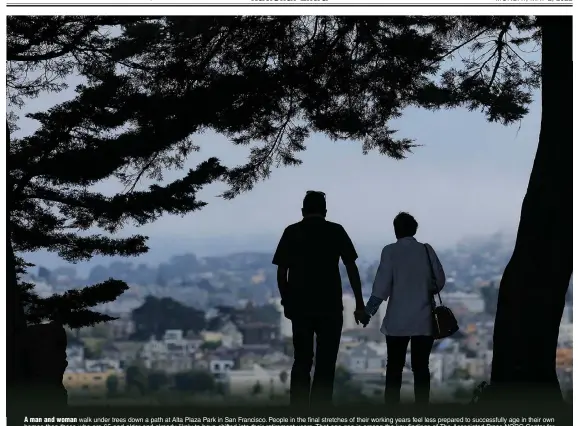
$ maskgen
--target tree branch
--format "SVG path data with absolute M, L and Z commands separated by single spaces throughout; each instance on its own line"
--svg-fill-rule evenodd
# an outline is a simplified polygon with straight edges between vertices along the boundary
M 37 55 L 24 55 L 14 54 L 9 51 L 7 53 L 7 61 L 22 62 L 33 62 L 44 61 L 58 58 L 72 52 L 77 48 L 79 43 L 94 30 L 96 26 L 93 24 L 86 24 L 82 30 L 80 30 L 79 34 L 72 39 L 68 45 L 62 47 L 62 49 L 58 51 L 49 52 Z
M 153 165 L 157 158 L 157 154 L 155 154 L 143 167 L 137 175 L 134 181 L 128 188 L 125 192 L 127 194 L 134 191 L 135 188 L 138 183 L 146 171 Z
M 495 79 L 502 60 L 504 46 L 505 46 L 504 38 L 508 31 L 511 23 L 511 18 L 504 25 L 500 33 L 497 42 L 496 40 L 497 46 L 497 61 L 495 66 L 490 80 L 488 86 L 489 91 L 493 84 Z
M 453 54 L 455 52 L 474 40 L 483 34 L 489 31 L 488 29 L 485 29 L 477 33 L 472 37 L 466 40 L 466 41 L 455 47 L 428 65 L 430 66 L 434 65 Z

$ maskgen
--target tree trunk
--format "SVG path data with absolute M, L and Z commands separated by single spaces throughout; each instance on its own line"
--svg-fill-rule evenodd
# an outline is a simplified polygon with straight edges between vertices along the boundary
M 7 307 L 7 364 L 7 385 L 10 386 L 18 383 L 23 376 L 24 372 L 22 362 L 23 358 L 21 352 L 22 346 L 20 337 L 24 334 L 26 327 L 23 310 L 18 293 L 16 272 L 15 271 L 15 260 L 10 239 L 7 238 Z
M 24 311 L 19 295 L 16 272 L 16 261 L 11 241 L 11 227 L 9 221 L 6 244 L 7 252 L 6 288 L 7 302 L 6 310 L 7 320 L 7 389 L 13 389 L 24 381 L 26 376 L 25 348 L 24 341 L 26 330 L 26 323 Z M 12 201 L 10 195 L 7 200 L 8 204 L 8 212 L 10 215 Z M 6 130 L 8 147 L 10 143 L 10 132 L 7 124 Z M 12 184 L 9 180 L 9 192 L 13 188 Z
M 519 390 L 547 391 L 548 398 L 562 399 L 556 373 L 556 353 L 559 328 L 572 271 L 572 184 L 573 149 L 572 114 L 572 17 L 568 16 L 538 17 L 542 35 L 542 118 L 538 147 L 522 209 L 514 252 L 504 272 L 500 285 L 493 340 L 493 355 L 491 381 L 498 389 L 513 388 Z

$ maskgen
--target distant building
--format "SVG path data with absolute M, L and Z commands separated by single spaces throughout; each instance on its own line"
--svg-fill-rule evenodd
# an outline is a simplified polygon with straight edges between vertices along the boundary
M 202 342 L 209 343 L 217 343 L 221 344 L 222 342 L 223 335 L 221 332 L 209 331 L 203 331 L 200 333 L 200 337 L 202 341 Z
M 85 372 L 122 372 L 121 364 L 119 360 L 111 359 L 101 359 L 97 360 L 85 360 Z
M 65 372 L 63 378 L 63 383 L 68 392 L 78 394 L 97 396 L 101 396 L 106 394 L 108 390 L 108 386 L 107 383 L 110 376 L 116 377 L 117 383 L 117 388 L 120 389 L 124 387 L 125 380 L 123 372 L 104 370 L 106 371 L 94 372 Z
M 353 373 L 382 372 L 386 365 L 387 352 L 385 346 L 380 344 L 363 342 L 340 355 L 342 365 L 344 365 L 347 369 Z
M 431 376 L 431 381 L 436 383 L 440 383 L 444 381 L 445 377 L 444 362 L 444 354 L 440 353 L 431 353 L 429 360 L 429 368 Z M 407 354 L 404 368 L 403 373 L 403 382 L 408 383 L 413 383 L 413 374 L 411 362 L 411 347 Z
M 68 369 L 72 370 L 76 370 L 80 369 L 84 367 L 85 354 L 85 350 L 83 345 L 79 344 L 72 345 L 68 345 L 66 349 L 66 354 L 68 365 Z
M 103 358 L 109 359 L 120 360 L 121 358 L 121 352 L 118 346 L 114 344 L 115 343 L 109 341 L 104 344 L 101 349 L 101 354 Z
M 107 323 L 110 329 L 111 334 L 114 339 L 121 340 L 127 340 L 130 336 L 135 330 L 135 326 L 133 321 L 129 313 L 119 313 L 119 318 L 114 320 Z
M 275 350 L 268 350 L 259 361 L 259 365 L 265 368 L 273 368 L 277 366 L 285 366 L 289 370 L 293 363 L 293 358 L 285 354 L 281 351 Z
M 183 331 L 181 330 L 166 330 L 163 336 L 163 341 L 167 343 L 172 342 L 178 342 L 182 341 L 183 337 Z
M 573 347 L 573 323 L 561 323 L 559 329 L 559 333 L 558 340 L 559 346 L 569 347 Z
M 481 358 L 465 358 L 463 367 L 468 373 L 471 377 L 477 379 L 484 378 L 486 374 L 486 366 L 484 360 Z
M 234 323 L 229 321 L 221 328 L 221 340 L 222 346 L 231 349 L 240 348 L 243 344 L 243 335 L 238 329 Z
M 479 333 L 475 332 L 469 334 L 464 337 L 463 342 L 464 349 L 470 352 L 479 353 L 489 349 L 489 340 L 484 333 Z
M 209 362 L 209 371 L 217 378 L 221 378 L 225 377 L 226 373 L 233 370 L 235 367 L 236 363 L 234 359 L 227 359 L 223 357 L 212 357 Z
M 573 352 L 572 348 L 557 348 L 556 360 L 557 368 L 563 370 L 572 370 L 573 366 Z
M 118 341 L 116 342 L 110 342 L 105 344 L 102 350 L 102 353 L 104 358 L 120 360 L 122 368 L 124 368 L 128 365 L 133 363 L 139 356 L 139 355 L 144 343 L 131 341 Z
M 443 293 L 441 297 L 444 303 L 454 309 L 456 309 L 456 305 L 460 305 L 470 312 L 479 314 L 485 311 L 485 302 L 479 293 L 459 292 L 451 292 Z
M 442 375 L 444 381 L 450 378 L 455 374 L 456 370 L 466 368 L 466 355 L 460 350 L 459 343 L 452 339 L 449 338 L 438 341 L 433 348 L 433 353 L 442 356 Z
M 251 351 L 242 351 L 239 355 L 237 359 L 237 363 L 236 370 L 249 370 L 253 368 L 253 366 L 259 364 L 263 358 L 263 354 L 256 353 Z
M 260 323 L 249 323 L 240 325 L 240 331 L 242 334 L 243 347 L 250 346 L 268 346 L 277 340 L 279 335 L 279 326 L 270 324 Z
M 354 329 L 359 327 L 355 321 L 354 314 L 356 307 L 356 302 L 354 297 L 352 294 L 344 293 L 342 298 L 343 306 L 343 331 Z
M 567 304 L 564 309 L 561 321 L 562 324 L 572 324 L 573 322 L 573 306 Z
M 359 345 L 360 343 L 359 341 L 352 337 L 347 335 L 343 335 L 340 342 L 339 349 L 340 352 L 345 352 L 349 351 Z
M 491 350 L 485 350 L 487 351 L 483 351 L 480 355 L 480 357 L 483 361 L 485 370 L 484 375 L 485 377 L 489 377 L 491 373 L 491 367 L 493 356 L 493 351 Z
M 291 320 L 287 319 L 284 314 L 284 309 L 281 303 L 281 298 L 275 298 L 270 301 L 275 307 L 280 314 L 279 323 L 279 334 L 280 338 L 290 338 L 293 336 Z
M 144 345 L 140 353 L 140 357 L 145 364 L 146 368 L 163 370 L 169 373 L 173 373 L 190 370 L 194 368 L 195 356 L 200 344 L 198 340 L 189 340 L 184 338 L 181 330 L 167 330 L 164 335 L 162 340 L 157 340 L 153 337 Z
M 356 342 L 376 342 L 380 343 L 385 341 L 385 337 L 379 329 L 371 328 L 364 328 L 356 328 L 349 330 L 343 331 L 342 335 L 342 339 L 348 340 L 352 340 Z
M 444 360 L 442 354 L 437 354 L 431 353 L 429 361 L 429 368 L 431 375 L 431 381 L 438 383 L 442 383 L 444 380 L 444 369 L 443 364 Z

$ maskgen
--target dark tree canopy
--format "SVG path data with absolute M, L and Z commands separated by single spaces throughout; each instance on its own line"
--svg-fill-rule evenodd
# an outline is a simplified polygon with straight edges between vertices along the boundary
M 200 333 L 205 328 L 206 324 L 205 313 L 182 304 L 170 298 L 164 298 L 160 299 L 152 296 L 147 296 L 143 304 L 132 311 L 131 317 L 135 325 L 135 331 L 131 338 L 141 341 L 145 341 L 153 337 L 161 339 L 166 330 L 180 329 L 185 333 L 191 331 L 196 334 Z
M 146 236 L 117 237 L 115 233 L 125 226 L 148 224 L 164 214 L 184 215 L 200 209 L 207 204 L 196 197 L 200 188 L 217 180 L 228 184 L 224 197 L 230 199 L 268 176 L 273 167 L 301 164 L 297 156 L 311 133 L 320 132 L 335 140 L 360 141 L 364 152 L 375 150 L 394 159 L 402 159 L 417 145 L 412 139 L 396 137 L 396 131 L 388 125 L 409 105 L 431 109 L 462 107 L 484 111 L 488 119 L 508 124 L 520 119 L 528 110 L 533 91 L 539 84 L 539 65 L 526 58 L 524 51 L 539 42 L 540 33 L 533 17 L 292 17 L 288 16 L 190 17 L 17 17 L 8 17 L 7 80 L 12 130 L 18 109 L 28 98 L 65 89 L 67 77 L 76 73 L 85 78 L 74 98 L 44 111 L 29 114 L 40 126 L 29 136 L 11 139 L 8 157 L 11 243 L 17 253 L 47 249 L 72 262 L 98 255 L 136 256 L 147 251 Z M 218 158 L 202 159 L 200 165 L 172 183 L 162 184 L 163 172 L 171 168 L 183 169 L 186 158 L 199 150 L 193 136 L 207 130 L 223 134 L 237 145 L 250 145 L 249 163 L 227 169 Z M 94 288 L 94 301 L 109 301 L 114 291 L 124 292 L 123 283 L 108 281 Z M 56 297 L 48 306 L 63 302 L 61 312 L 74 305 L 85 315 L 94 304 L 80 302 L 86 295 Z M 126 188 L 113 196 L 103 195 L 93 185 L 114 177 Z

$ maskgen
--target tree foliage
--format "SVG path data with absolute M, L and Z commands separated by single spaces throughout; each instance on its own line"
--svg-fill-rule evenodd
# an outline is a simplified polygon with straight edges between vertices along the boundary
M 200 349 L 203 351 L 208 351 L 212 352 L 220 347 L 221 347 L 222 343 L 221 341 L 205 341 L 200 345 Z
M 155 370 L 157 371 L 152 371 L 148 373 L 147 380 L 148 388 L 150 392 L 157 392 L 166 386 L 169 382 L 169 378 L 167 374 L 163 371 L 159 371 Z
M 223 196 L 229 200 L 269 176 L 273 167 L 297 165 L 310 133 L 320 132 L 335 140 L 353 140 L 361 143 L 364 153 L 375 150 L 394 159 L 402 159 L 418 145 L 412 139 L 399 137 L 390 124 L 409 106 L 431 109 L 462 107 L 484 111 L 489 120 L 509 124 L 524 116 L 539 81 L 539 66 L 523 53 L 541 38 L 533 17 L 312 17 L 308 16 L 170 17 L 17 17 L 8 17 L 7 38 L 8 138 L 10 236 L 16 253 L 46 249 L 74 262 L 97 255 L 134 256 L 147 252 L 146 236 L 119 237 L 116 232 L 129 225 L 144 225 L 166 214 L 183 215 L 201 209 L 206 203 L 196 197 L 200 188 L 217 180 L 228 184 Z M 163 183 L 166 169 L 183 169 L 186 160 L 197 153 L 203 131 L 214 131 L 251 150 L 248 163 L 232 168 L 224 166 L 218 158 L 203 159 L 197 167 L 175 181 Z M 106 319 L 86 310 L 124 290 L 124 284 L 111 279 L 89 291 L 64 295 L 48 302 L 68 325 L 79 325 Z M 28 114 L 40 127 L 22 138 L 12 138 L 20 105 L 42 93 L 63 91 L 74 72 L 82 77 L 73 98 L 44 111 Z M 121 190 L 112 196 L 101 193 L 95 185 L 109 179 L 119 182 Z M 86 312 L 76 322 L 63 313 L 68 309 Z
M 109 375 L 106 381 L 107 394 L 109 397 L 113 397 L 117 395 L 119 391 L 119 380 L 118 376 L 114 375 Z
M 214 377 L 208 371 L 202 370 L 197 370 L 193 371 L 188 371 L 175 374 L 174 378 L 175 384 L 175 388 L 180 391 L 187 392 L 193 392 L 200 393 L 213 391 L 216 387 L 216 383 Z
M 144 367 L 137 365 L 131 365 L 126 368 L 125 375 L 125 387 L 127 391 L 134 390 L 138 391 L 142 395 L 146 394 L 147 390 L 147 381 L 148 373 Z
M 334 381 L 337 385 L 342 386 L 346 385 L 348 383 L 352 380 L 352 375 L 350 371 L 344 367 L 342 366 L 337 366 L 336 370 L 335 371 L 335 377 Z
M 19 284 L 20 299 L 25 311 L 28 325 L 39 324 L 50 320 L 59 322 L 71 328 L 79 328 L 96 325 L 116 318 L 109 315 L 91 310 L 101 304 L 116 300 L 129 286 L 121 280 L 108 279 L 104 282 L 79 289 L 68 290 L 63 294 L 55 294 L 47 298 L 41 298 L 34 292 L 34 284 L 23 280 L 22 277 L 27 267 L 33 266 L 21 258 L 17 258 L 17 276 L 21 277 Z
M 160 299 L 153 296 L 147 296 L 143 304 L 131 312 L 131 317 L 135 325 L 135 331 L 131 337 L 133 339 L 145 341 L 153 337 L 161 339 L 166 330 L 182 330 L 185 334 L 190 330 L 198 335 L 206 326 L 206 321 L 204 312 L 195 309 L 184 305 L 170 298 L 164 298 Z

